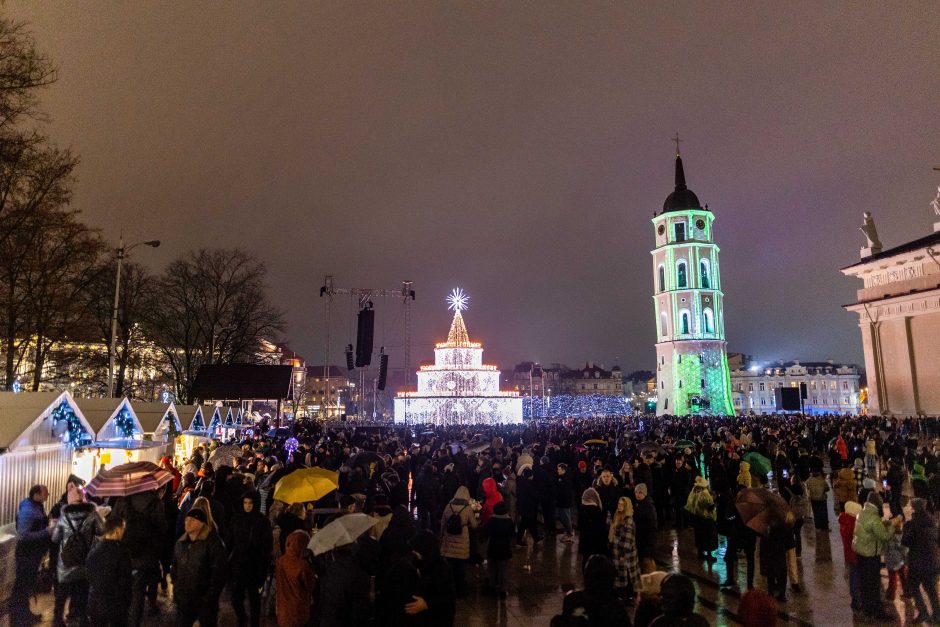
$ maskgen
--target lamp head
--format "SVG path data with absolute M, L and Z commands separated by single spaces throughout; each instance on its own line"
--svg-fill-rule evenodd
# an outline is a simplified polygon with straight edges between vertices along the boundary
M 144 242 L 145 245 L 155 248 L 160 246 L 161 243 L 160 240 L 152 240 L 150 241 Z

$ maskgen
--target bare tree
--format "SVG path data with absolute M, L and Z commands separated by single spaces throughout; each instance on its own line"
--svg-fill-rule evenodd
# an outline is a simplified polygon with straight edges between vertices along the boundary
M 48 145 L 40 135 L 34 134 L 30 140 L 19 145 L 15 151 L 15 159 L 9 160 L 0 155 L 0 322 L 3 334 L 5 384 L 7 389 L 12 389 L 17 367 L 23 356 L 35 324 L 35 311 L 30 309 L 31 302 L 25 281 L 28 272 L 34 272 L 30 265 L 38 262 L 34 253 L 41 249 L 47 231 L 62 220 L 74 221 L 74 215 L 62 209 L 71 201 L 73 173 L 78 161 L 70 152 Z M 0 152 L 10 147 L 6 145 Z
M 6 17 L 0 16 L 0 132 L 5 131 L 24 117 L 41 118 L 38 106 L 37 89 L 52 84 L 57 78 L 55 69 L 49 57 L 38 50 L 32 35 L 23 23 L 13 21 Z
M 167 377 L 176 381 L 176 397 L 184 402 L 190 402 L 192 386 L 199 367 L 204 364 L 250 363 L 256 361 L 260 340 L 277 336 L 284 328 L 283 312 L 267 302 L 266 269 L 251 253 L 240 249 L 222 250 L 201 249 L 171 263 L 160 278 L 156 291 L 158 295 L 148 313 L 145 331 L 154 342 L 164 358 Z
M 43 381 L 70 374 L 70 369 L 75 363 L 65 358 L 68 353 L 59 353 L 49 373 L 46 372 L 47 359 L 54 346 L 81 336 L 90 323 L 90 311 L 87 305 L 88 290 L 98 271 L 98 261 L 104 246 L 98 233 L 77 220 L 73 213 L 58 211 L 45 218 L 41 230 L 41 243 L 29 251 L 30 258 L 22 278 L 22 285 L 29 313 L 29 341 L 32 347 L 33 365 L 31 390 L 38 391 Z

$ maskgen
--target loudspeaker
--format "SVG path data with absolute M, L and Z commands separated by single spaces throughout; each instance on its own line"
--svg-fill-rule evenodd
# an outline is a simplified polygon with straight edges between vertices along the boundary
M 807 385 L 805 382 L 799 384 L 800 393 L 800 397 L 805 401 L 808 397 L 807 389 Z
M 353 351 L 353 344 L 348 344 L 345 352 L 347 368 L 349 371 L 355 368 L 354 362 Z
M 379 372 L 377 384 L 377 390 L 385 390 L 387 378 L 388 360 L 388 355 L 384 353 L 384 347 L 382 352 L 380 353 Z
M 356 356 L 355 367 L 370 366 L 373 347 L 374 321 L 374 312 L 371 308 L 371 304 L 369 304 L 359 312 L 358 317 L 357 333 Z
M 787 387 L 777 387 L 775 391 L 776 408 L 780 411 L 800 411 L 800 392 L 799 388 Z

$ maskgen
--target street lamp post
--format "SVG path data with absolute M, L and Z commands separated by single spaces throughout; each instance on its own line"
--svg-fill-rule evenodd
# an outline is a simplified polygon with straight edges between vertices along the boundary
M 117 265 L 112 313 L 111 320 L 111 334 L 109 348 L 108 398 L 115 396 L 114 395 L 117 328 L 117 323 L 122 266 L 123 260 L 128 253 L 135 248 L 141 245 L 145 245 L 155 248 L 160 245 L 160 240 L 154 240 L 138 242 L 129 246 L 125 246 L 122 237 L 119 241 L 119 246 L 116 251 L 117 257 Z

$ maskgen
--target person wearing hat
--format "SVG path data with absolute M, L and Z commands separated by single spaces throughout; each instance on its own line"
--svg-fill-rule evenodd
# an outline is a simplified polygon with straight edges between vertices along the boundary
M 841 538 L 843 545 L 844 561 L 849 571 L 849 582 L 850 594 L 852 601 L 851 606 L 853 610 L 861 610 L 861 600 L 857 559 L 857 555 L 852 546 L 853 537 L 858 514 L 862 511 L 862 507 L 859 503 L 850 500 L 844 504 L 843 510 L 839 515 L 838 520 Z
M 937 542 L 938 527 L 933 517 L 926 509 L 926 500 L 916 497 L 912 502 L 913 514 L 911 520 L 904 525 L 902 544 L 909 548 L 908 558 L 908 590 L 913 594 L 917 610 L 913 623 L 929 620 L 935 623 L 940 619 L 940 599 L 938 595 L 937 585 L 940 574 L 940 549 Z M 930 601 L 930 611 L 929 613 L 923 598 L 925 593 Z
M 172 570 L 174 589 L 174 599 L 178 615 L 177 625 L 190 627 L 198 620 L 201 626 L 211 627 L 217 624 L 219 605 L 219 597 L 226 583 L 228 562 L 222 541 L 209 523 L 209 517 L 204 509 L 195 506 L 187 512 L 184 521 L 184 533 L 177 542 L 175 549 Z
M 868 496 L 865 504 L 856 521 L 852 545 L 858 557 L 862 609 L 868 616 L 883 620 L 893 619 L 890 613 L 886 612 L 882 602 L 883 592 L 880 579 L 881 560 L 887 541 L 895 532 L 895 527 L 892 522 L 883 519 L 883 502 L 881 496 L 873 490 Z

